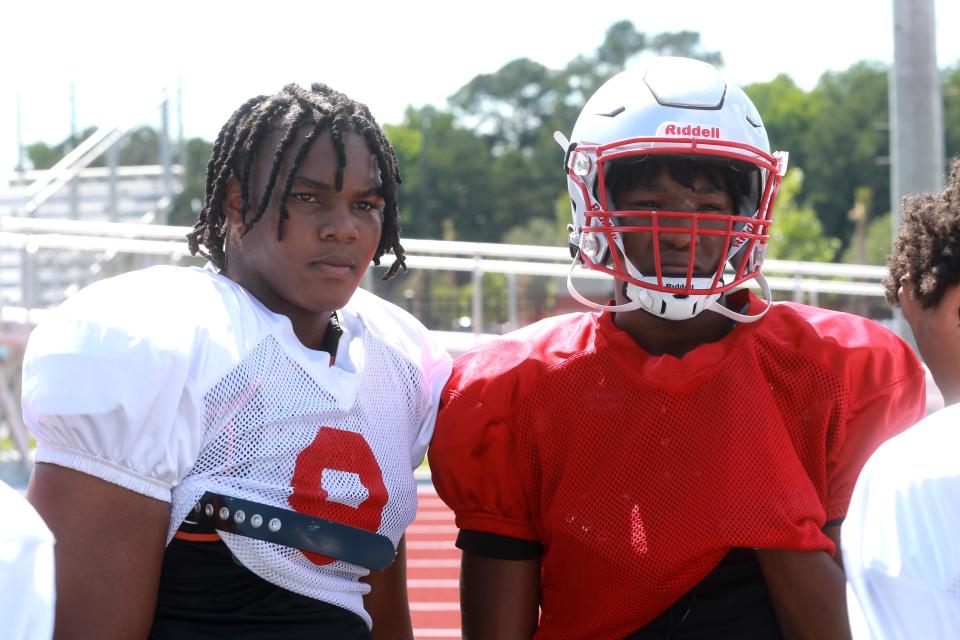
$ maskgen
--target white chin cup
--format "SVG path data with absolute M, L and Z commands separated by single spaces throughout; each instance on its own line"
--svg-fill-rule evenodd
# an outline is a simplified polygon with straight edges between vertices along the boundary
M 691 319 L 707 308 L 711 308 L 711 304 L 718 300 L 721 294 L 698 295 L 692 294 L 674 294 L 646 289 L 628 281 L 626 285 L 626 296 L 631 300 L 637 300 L 641 302 L 641 308 L 654 315 L 669 320 L 678 321 Z M 662 283 L 667 286 L 675 286 L 681 289 L 686 286 L 686 278 L 663 278 Z M 709 287 L 712 282 L 711 278 L 694 278 L 690 283 L 697 288 Z M 641 281 L 657 285 L 657 278 L 641 277 Z
M 720 302 L 721 294 L 677 296 L 672 294 L 648 290 L 631 283 L 627 283 L 626 293 L 632 304 L 640 303 L 639 307 L 658 317 L 670 320 L 687 320 L 706 310 L 717 313 L 737 322 L 750 323 L 759 320 L 768 312 L 772 305 L 772 295 L 771 290 L 764 276 L 759 273 L 755 277 L 760 287 L 765 306 L 760 312 L 754 315 L 746 315 L 729 309 Z M 675 283 L 684 286 L 686 278 L 664 278 L 663 282 L 668 285 Z M 691 281 L 694 285 L 709 286 L 713 280 L 706 278 L 696 278 Z M 641 278 L 646 282 L 656 283 L 656 278 Z
M 643 309 L 654 315 L 668 320 L 679 321 L 693 318 L 717 300 L 721 294 L 710 294 L 706 295 L 684 294 L 679 295 L 646 289 L 628 281 L 626 285 L 626 296 L 631 300 L 641 301 Z M 654 285 L 658 284 L 657 278 L 643 275 L 626 256 L 624 251 L 620 251 L 629 275 L 637 280 Z M 686 289 L 686 277 L 663 277 L 662 281 L 665 286 Z M 692 288 L 709 289 L 712 284 L 712 278 L 691 278 Z

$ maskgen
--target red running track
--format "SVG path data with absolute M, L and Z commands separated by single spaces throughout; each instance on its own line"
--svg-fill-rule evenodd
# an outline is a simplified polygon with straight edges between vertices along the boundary
M 457 531 L 452 513 L 437 496 L 431 484 L 422 484 L 418 486 L 419 499 L 417 517 L 406 532 L 408 589 L 415 639 L 443 638 L 447 639 L 460 638 L 459 589 L 458 585 L 460 552 L 454 545 Z

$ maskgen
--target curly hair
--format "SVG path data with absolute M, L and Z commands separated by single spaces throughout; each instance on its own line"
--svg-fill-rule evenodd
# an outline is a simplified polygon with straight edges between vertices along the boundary
M 191 253 L 205 257 L 222 271 L 226 262 L 225 248 L 226 220 L 223 209 L 229 178 L 235 178 L 240 181 L 246 233 L 262 218 L 278 182 L 278 173 L 285 154 L 292 149 L 298 132 L 307 131 L 302 144 L 295 150 L 291 168 L 285 179 L 279 202 L 278 241 L 282 239 L 285 220 L 288 216 L 286 201 L 299 168 L 311 145 L 321 133 L 329 130 L 337 156 L 338 163 L 334 188 L 341 190 L 346 159 L 342 138 L 344 132 L 353 132 L 363 137 L 376 158 L 383 181 L 382 190 L 384 201 L 383 223 L 380 241 L 372 261 L 378 265 L 385 252 L 392 251 L 396 259 L 382 279 L 388 280 L 401 269 L 406 270 L 405 253 L 400 241 L 397 188 L 401 181 L 395 153 L 382 130 L 366 106 L 321 83 L 314 83 L 308 91 L 296 84 L 287 84 L 278 94 L 255 96 L 239 107 L 223 126 L 216 140 L 207 166 L 206 189 L 203 205 L 193 230 L 186 236 Z M 254 213 L 250 191 L 250 181 L 254 157 L 261 152 L 270 153 L 272 164 L 267 183 Z M 279 138 L 273 150 L 263 149 L 264 141 Z
M 932 194 L 926 193 L 905 198 L 901 206 L 901 221 L 892 254 L 888 258 L 889 275 L 884 279 L 885 295 L 891 304 L 898 307 L 897 291 L 902 278 L 912 278 L 915 283 L 915 294 L 923 308 L 931 308 L 938 304 L 946 288 L 960 282 L 960 157 L 952 162 L 948 183 L 940 193 Z

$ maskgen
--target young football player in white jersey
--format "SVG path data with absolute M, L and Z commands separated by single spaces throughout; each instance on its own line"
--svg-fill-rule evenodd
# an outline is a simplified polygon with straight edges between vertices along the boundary
M 901 223 L 893 252 L 888 261 L 891 273 L 885 284 L 889 301 L 901 307 L 913 333 L 919 350 L 945 400 L 946 407 L 930 415 L 908 431 L 883 444 L 867 462 L 857 482 L 843 531 L 843 555 L 848 577 L 848 604 L 854 637 L 881 640 L 907 638 L 960 638 L 960 395 L 960 158 L 953 163 L 948 183 L 941 193 L 907 197 L 901 208 Z
M 835 552 L 852 487 L 863 462 L 879 443 L 913 423 L 924 411 L 924 371 L 911 351 L 895 334 L 864 318 L 793 303 L 773 303 L 762 270 L 776 190 L 786 169 L 786 154 L 771 154 L 760 116 L 746 95 L 705 62 L 667 57 L 617 75 L 601 86 L 583 107 L 569 141 L 559 133 L 573 212 L 574 271 L 582 267 L 613 276 L 614 301 L 590 300 L 570 281 L 571 294 L 599 312 L 571 314 L 545 320 L 460 356 L 446 388 L 429 457 L 437 493 L 455 510 L 462 556 L 461 598 L 464 638 L 519 638 L 839 638 L 848 635 L 842 566 Z M 742 286 L 755 279 L 760 296 Z
M 394 152 L 367 107 L 319 83 L 306 90 L 296 85 L 246 101 L 223 126 L 209 161 L 204 205 L 188 242 L 192 251 L 210 259 L 207 268 L 156 267 L 102 281 L 71 297 L 34 330 L 24 358 L 23 413 L 37 439 L 36 468 L 27 495 L 57 537 L 57 637 L 116 638 L 367 638 L 412 637 L 405 582 L 404 530 L 414 517 L 417 498 L 412 469 L 420 463 L 432 433 L 439 394 L 450 370 L 449 357 L 419 322 L 398 308 L 358 288 L 369 265 L 391 250 L 395 260 L 386 277 L 405 267 L 399 236 L 396 187 L 400 180 Z

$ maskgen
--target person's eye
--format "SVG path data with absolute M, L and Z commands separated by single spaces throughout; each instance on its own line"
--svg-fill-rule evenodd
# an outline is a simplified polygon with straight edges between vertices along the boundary
M 656 210 L 660 208 L 659 202 L 654 200 L 638 200 L 627 203 L 629 210 Z
M 291 193 L 289 198 L 298 202 L 310 203 L 314 203 L 318 201 L 315 195 L 308 193 Z
M 719 213 L 724 212 L 724 208 L 719 205 L 711 203 L 704 203 L 699 206 L 698 210 L 702 212 Z
M 361 201 L 357 201 L 354 206 L 361 211 L 377 213 L 382 215 L 382 206 L 379 202 Z

